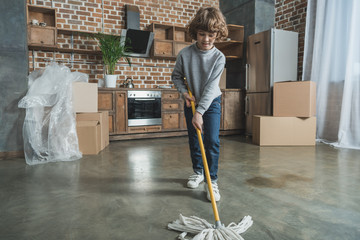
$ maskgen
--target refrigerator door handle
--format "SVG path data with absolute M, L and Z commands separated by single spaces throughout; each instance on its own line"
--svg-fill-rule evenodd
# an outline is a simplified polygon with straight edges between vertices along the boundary
M 249 85 L 248 74 L 250 73 L 248 73 L 250 65 L 251 64 L 246 64 L 245 67 L 245 71 L 246 69 L 245 74 L 245 90 L 249 90 Z
M 245 115 L 248 116 L 249 114 L 249 98 L 247 95 L 245 98 Z

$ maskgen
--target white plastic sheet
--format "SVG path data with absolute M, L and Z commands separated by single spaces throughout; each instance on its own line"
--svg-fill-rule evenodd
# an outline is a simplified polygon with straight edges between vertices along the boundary
M 303 80 L 311 80 L 317 82 L 317 140 L 331 145 L 337 147 L 343 148 L 360 149 L 360 34 L 359 26 L 360 18 L 360 0 L 354 0 L 341 1 L 333 0 L 308 0 L 304 51 L 303 74 Z
M 78 139 L 76 131 L 76 120 L 72 105 L 72 82 L 78 81 L 87 82 L 89 77 L 85 74 L 77 72 L 71 72 L 68 67 L 52 63 L 46 67 L 44 71 L 34 71 L 29 76 L 29 88 L 26 96 L 19 101 L 18 107 L 27 109 L 23 127 L 24 149 L 26 163 L 32 165 L 50 162 L 63 161 L 71 161 L 79 159 L 83 156 L 79 150 Z

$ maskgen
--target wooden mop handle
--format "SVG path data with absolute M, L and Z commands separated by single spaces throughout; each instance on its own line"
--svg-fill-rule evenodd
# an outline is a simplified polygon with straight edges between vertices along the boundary
M 214 214 L 215 221 L 218 223 L 216 224 L 220 223 L 220 220 L 216 203 L 214 195 L 211 181 L 208 164 L 207 162 L 206 155 L 200 130 L 197 127 L 196 130 L 200 147 L 201 151 L 204 169 L 207 182 L 210 194 L 211 202 Z M 195 106 L 194 101 L 191 101 L 192 113 L 195 114 Z M 192 97 L 192 93 L 185 79 L 185 83 L 187 87 L 190 97 Z

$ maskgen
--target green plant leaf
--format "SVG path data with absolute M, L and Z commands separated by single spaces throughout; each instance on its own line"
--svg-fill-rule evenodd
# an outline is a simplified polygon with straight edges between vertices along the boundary
M 97 40 L 98 42 L 99 47 L 102 53 L 102 57 L 103 61 L 106 66 L 106 74 L 114 74 L 116 64 L 121 58 L 125 58 L 125 59 L 131 68 L 131 59 L 130 59 L 128 54 L 126 53 L 132 52 L 130 48 L 126 46 L 124 41 L 121 41 L 123 37 L 111 34 L 105 34 L 100 32 L 92 34 L 89 34 L 90 37 Z

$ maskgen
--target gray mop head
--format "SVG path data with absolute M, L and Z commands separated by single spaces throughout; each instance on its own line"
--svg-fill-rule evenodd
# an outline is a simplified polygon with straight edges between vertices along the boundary
M 253 223 L 251 216 L 245 216 L 238 224 L 230 223 L 227 227 L 223 226 L 217 228 L 213 225 L 209 223 L 205 220 L 195 216 L 187 217 L 183 216 L 180 214 L 179 218 L 173 222 L 168 224 L 168 229 L 184 232 L 177 237 L 181 240 L 187 240 L 185 237 L 187 233 L 196 234 L 191 240 L 244 240 L 240 234 L 245 232 Z

